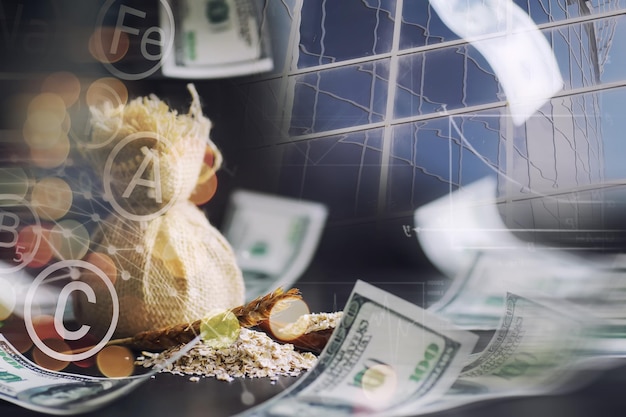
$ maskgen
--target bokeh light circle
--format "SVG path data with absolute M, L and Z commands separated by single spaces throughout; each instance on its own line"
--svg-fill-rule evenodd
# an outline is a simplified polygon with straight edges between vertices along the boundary
M 214 173 L 206 181 L 202 183 L 198 183 L 193 191 L 189 197 L 190 201 L 199 206 L 206 203 L 211 200 L 214 196 L 216 192 L 218 187 L 218 182 L 217 177 Z
M 113 378 L 126 377 L 132 375 L 134 368 L 134 356 L 130 350 L 123 346 L 113 345 L 106 347 L 99 352 L 96 357 L 97 366 L 100 372 L 105 376 Z
M 28 191 L 29 185 L 29 180 L 25 171 L 22 168 L 17 167 L 13 168 L 0 168 L 0 194 L 12 194 L 17 196 L 21 199 L 23 199 Z M 0 205 L 4 202 L 0 201 Z
M 45 177 L 36 183 L 32 189 L 31 198 L 31 203 L 34 209 L 41 218 L 47 220 L 56 220 L 66 215 L 71 207 L 73 200 L 73 196 L 72 191 L 68 183 L 62 179 L 57 177 Z
M 248 406 L 252 406 L 256 401 L 254 394 L 249 391 L 246 390 L 241 393 L 240 397 L 243 404 Z
M 88 88 L 85 97 L 86 102 L 88 106 L 101 106 L 105 103 L 109 103 L 114 108 L 127 104 L 129 95 L 127 88 L 123 82 L 116 78 L 110 77 L 105 77 L 95 80 Z
M 308 305 L 301 299 L 285 299 L 276 303 L 270 312 L 269 321 L 269 327 L 274 336 L 281 340 L 286 341 L 293 340 L 304 334 L 308 326 L 308 321 L 300 319 L 304 316 L 308 315 L 310 312 Z
M 66 219 L 60 221 L 51 228 L 50 235 L 50 245 L 52 249 L 54 257 L 60 260 L 81 259 L 87 254 L 90 243 L 90 237 L 88 231 L 82 224 L 75 220 L 71 219 Z
M 12 315 L 16 305 L 17 299 L 15 288 L 11 282 L 4 278 L 0 276 L 0 322 L 5 320 Z
M 112 284 L 115 284 L 117 277 L 117 268 L 112 258 L 106 254 L 99 252 L 91 252 L 84 260 L 88 262 L 95 266 L 100 270 L 108 277 Z M 91 270 L 85 270 L 82 275 L 82 279 L 88 282 L 94 279 L 98 279 Z
M 22 132 L 24 140 L 31 149 L 41 149 L 43 150 L 53 148 L 58 142 L 64 134 L 66 126 L 64 124 L 66 119 L 69 120 L 67 116 L 62 119 L 58 119 L 55 115 L 44 111 L 38 111 L 29 115 L 24 124 Z
M 32 160 L 33 164 L 39 167 L 49 169 L 58 167 L 64 163 L 67 162 L 71 146 L 69 138 L 67 134 L 63 133 L 51 147 L 43 149 L 32 147 L 30 151 L 30 159 Z
M 42 93 L 32 98 L 27 107 L 27 120 L 33 115 L 39 113 L 47 113 L 50 120 L 57 120 L 60 125 L 62 123 L 66 115 L 66 107 L 65 102 L 62 97 L 57 94 L 45 92 L 47 93 Z
M 202 167 L 199 175 L 197 183 L 202 183 L 208 180 L 211 176 L 215 174 L 216 170 L 215 169 L 215 156 L 214 151 L 212 147 L 207 145 L 205 150 L 205 154 L 204 154 Z
M 376 404 L 377 407 L 383 406 L 393 399 L 398 385 L 398 379 L 396 371 L 390 365 L 379 363 L 368 368 L 363 374 L 361 378 L 361 387 L 366 398 L 370 401 Z
M 52 249 L 49 242 L 50 236 L 50 229 L 45 226 L 28 225 L 18 232 L 18 239 L 17 246 L 30 261 L 27 262 L 27 266 L 37 268 L 46 265 L 52 258 Z
M 82 338 L 78 340 L 70 340 L 66 342 L 74 352 L 80 352 L 84 351 L 97 343 L 96 337 L 88 333 Z M 89 368 L 96 365 L 96 359 L 94 355 L 89 358 L 77 361 L 73 361 L 73 364 L 81 368 Z
M 240 334 L 241 326 L 238 319 L 232 311 L 228 310 L 215 309 L 206 314 L 201 320 L 200 325 L 200 335 L 204 344 L 215 349 L 225 348 L 233 344 L 238 338 Z
M 32 324 L 34 331 L 39 339 L 43 340 L 56 339 L 62 340 L 62 338 L 57 331 L 54 325 L 54 317 L 50 315 L 44 314 L 40 314 L 42 315 L 37 315 L 32 318 Z
M 65 107 L 69 108 L 78 100 L 81 89 L 80 81 L 77 76 L 70 72 L 63 71 L 59 72 L 56 72 L 49 75 L 43 80 L 41 90 L 43 92 L 53 93 L 58 95 L 64 101 Z
M 127 33 L 123 31 L 117 30 L 117 39 L 116 36 L 116 28 L 109 26 L 102 26 L 97 28 L 89 38 L 88 49 L 91 55 L 97 60 L 102 63 L 114 63 L 119 61 L 127 54 L 130 43 Z M 111 52 L 114 40 L 116 41 L 115 50 Z
M 38 346 L 35 346 L 32 353 L 33 359 L 38 365 L 49 370 L 58 372 L 64 369 L 69 365 L 70 361 L 55 358 L 55 357 L 42 349 Z M 50 351 L 60 354 L 66 354 L 71 351 L 69 345 L 62 340 L 58 339 L 46 339 L 41 342 Z

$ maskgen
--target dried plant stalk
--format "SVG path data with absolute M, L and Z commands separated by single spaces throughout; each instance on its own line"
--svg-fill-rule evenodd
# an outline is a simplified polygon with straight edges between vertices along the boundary
M 260 323 L 268 319 L 272 311 L 280 301 L 302 299 L 300 292 L 297 288 L 293 288 L 284 293 L 281 287 L 274 291 L 264 296 L 258 297 L 245 305 L 234 308 L 231 310 L 238 319 L 241 326 L 247 328 L 256 326 Z
M 200 325 L 203 319 L 199 319 L 194 322 L 176 325 L 160 329 L 141 332 L 132 337 L 112 340 L 107 343 L 107 345 L 125 345 L 138 350 L 161 350 L 187 343 L 194 339 L 200 332 Z M 284 293 L 283 288 L 279 288 L 268 294 L 259 297 L 244 305 L 236 307 L 231 310 L 237 318 L 241 326 L 247 328 L 256 326 L 268 319 L 272 310 L 280 301 L 289 300 L 301 299 L 301 295 L 298 289 L 293 288 Z
M 317 330 L 302 334 L 293 339 L 285 340 L 278 337 L 273 333 L 267 322 L 262 322 L 259 326 L 260 330 L 268 334 L 271 338 L 280 342 L 292 344 L 299 351 L 311 352 L 315 354 L 320 354 L 329 340 L 335 329 L 334 327 L 326 329 Z

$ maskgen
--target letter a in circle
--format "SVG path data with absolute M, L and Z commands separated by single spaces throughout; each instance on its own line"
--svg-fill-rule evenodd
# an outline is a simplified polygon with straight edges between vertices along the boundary
M 139 185 L 151 188 L 153 188 L 154 192 L 147 195 L 153 196 L 157 203 L 162 203 L 162 198 L 160 178 L 160 174 L 159 157 L 156 151 L 145 146 L 142 146 L 141 151 L 145 157 L 122 195 L 123 198 L 128 198 L 136 187 Z M 142 177 L 151 161 L 152 162 L 153 180 L 146 179 Z

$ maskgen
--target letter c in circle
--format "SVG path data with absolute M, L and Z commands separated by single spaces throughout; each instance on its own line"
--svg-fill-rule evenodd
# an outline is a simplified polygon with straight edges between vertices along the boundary
M 63 316 L 69 298 L 72 292 L 76 291 L 80 291 L 86 294 L 88 302 L 94 304 L 96 303 L 96 296 L 94 291 L 87 283 L 80 281 L 73 281 L 63 287 L 59 295 L 54 317 L 54 322 L 55 330 L 66 340 L 70 340 L 74 341 L 83 338 L 90 330 L 91 327 L 83 324 L 78 330 L 72 331 L 66 328 L 63 323 Z

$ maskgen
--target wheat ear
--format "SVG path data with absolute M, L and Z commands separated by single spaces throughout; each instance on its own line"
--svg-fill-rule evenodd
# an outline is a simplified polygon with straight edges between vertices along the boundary
M 187 343 L 194 339 L 200 332 L 200 325 L 203 319 L 199 319 L 194 322 L 176 325 L 155 330 L 141 332 L 131 337 L 111 340 L 106 345 L 125 345 L 138 350 L 161 350 Z M 284 293 L 283 288 L 279 288 L 268 294 L 259 297 L 244 305 L 236 307 L 231 310 L 237 318 L 241 326 L 247 328 L 256 326 L 268 319 L 272 310 L 280 301 L 292 299 L 301 299 L 301 295 L 298 289 L 293 288 Z

